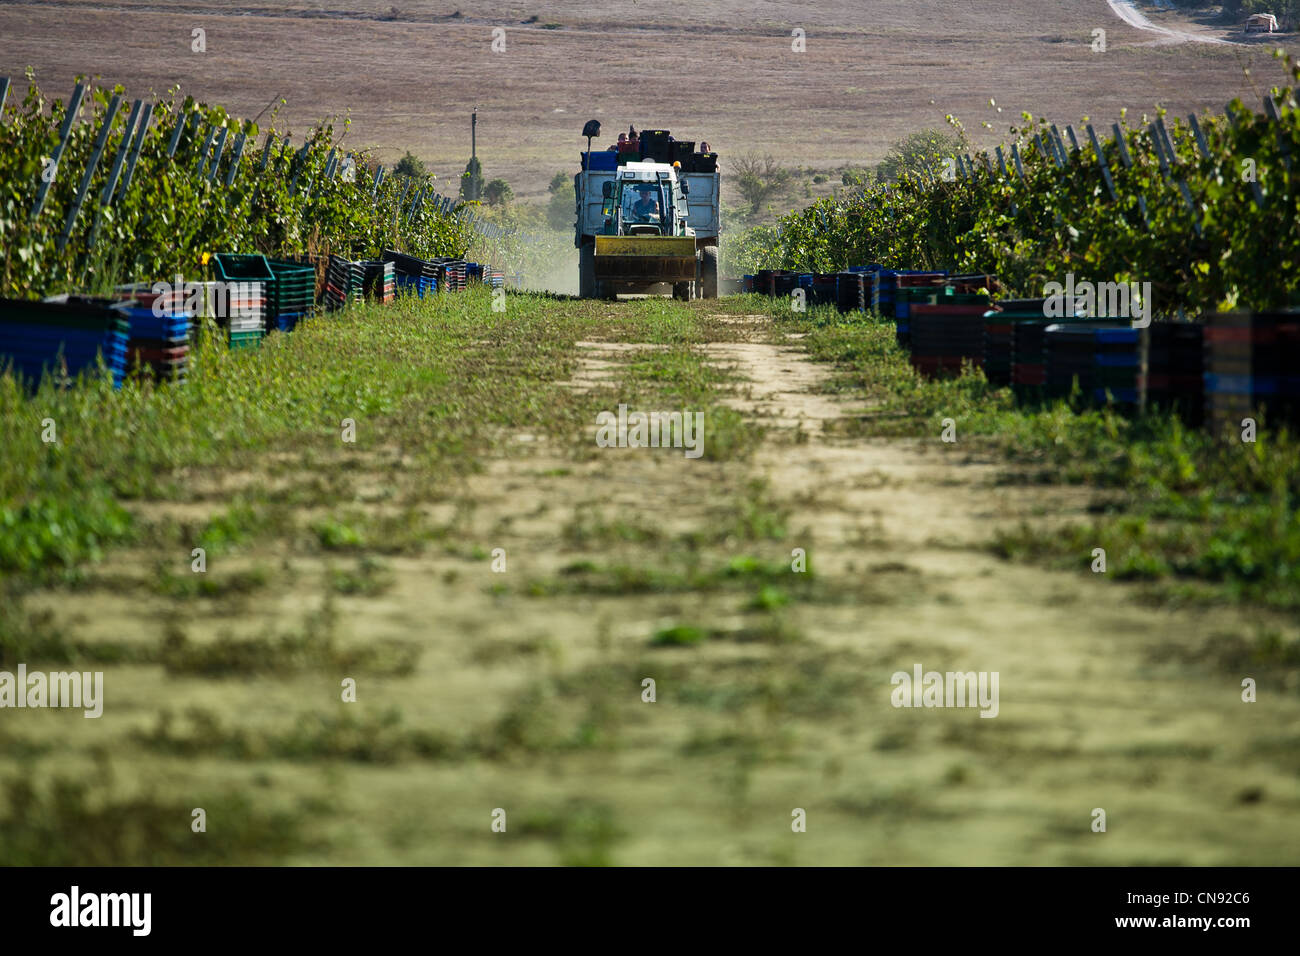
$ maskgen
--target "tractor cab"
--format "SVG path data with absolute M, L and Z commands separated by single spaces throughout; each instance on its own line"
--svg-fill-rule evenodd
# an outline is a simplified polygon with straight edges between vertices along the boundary
M 677 172 L 671 165 L 649 162 L 630 162 L 618 168 L 615 179 L 603 183 L 604 234 L 620 236 L 668 236 L 679 237 L 694 236 L 694 231 L 688 224 L 688 208 L 684 181 L 677 176 Z

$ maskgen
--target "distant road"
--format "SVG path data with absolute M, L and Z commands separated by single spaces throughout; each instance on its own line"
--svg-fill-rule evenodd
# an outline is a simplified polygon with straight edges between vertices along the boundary
M 1175 30 L 1154 24 L 1140 11 L 1135 0 L 1107 0 L 1111 10 L 1128 24 L 1138 29 L 1154 33 L 1165 37 L 1167 41 L 1172 43 L 1191 42 L 1218 44 L 1223 45 L 1229 42 L 1222 39 L 1188 32 Z

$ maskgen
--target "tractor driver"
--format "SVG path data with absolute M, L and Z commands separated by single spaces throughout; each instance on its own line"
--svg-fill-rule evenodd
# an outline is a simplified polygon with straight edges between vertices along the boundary
M 632 213 L 639 221 L 647 222 L 659 219 L 659 200 L 656 187 L 646 186 L 640 186 L 638 189 L 639 197 L 632 207 Z

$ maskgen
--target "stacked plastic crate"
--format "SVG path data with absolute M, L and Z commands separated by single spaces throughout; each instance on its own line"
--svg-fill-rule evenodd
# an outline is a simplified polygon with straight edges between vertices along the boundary
M 1253 363 L 1256 382 L 1256 404 L 1263 407 L 1269 420 L 1278 424 L 1286 423 L 1294 431 L 1300 424 L 1300 308 L 1278 311 L 1254 313 L 1253 319 L 1260 347 Z
M 218 317 L 219 324 L 228 330 L 230 348 L 252 348 L 260 346 L 266 330 L 266 284 L 261 282 L 243 282 L 234 287 L 227 287 L 224 295 L 218 301 L 225 301 L 224 318 Z
M 784 270 L 761 270 L 755 274 L 754 292 L 769 296 L 788 296 L 797 285 L 798 281 L 797 274 Z
M 910 303 L 912 291 L 932 287 L 934 280 L 944 278 L 944 272 L 902 271 L 882 268 L 872 273 L 872 309 L 882 316 L 896 319 L 896 334 L 899 345 L 904 348 L 910 348 Z M 899 289 L 907 290 L 900 296 Z
M 268 302 L 275 284 L 275 277 L 264 256 L 255 254 L 219 253 L 213 257 L 213 271 L 219 286 L 219 293 L 216 297 L 216 318 L 218 326 L 228 331 L 228 340 L 231 348 L 258 347 L 265 333 Z
M 946 281 L 946 272 L 900 272 L 894 276 L 894 318 L 902 322 L 910 322 L 912 303 L 934 304 L 932 298 L 943 289 Z
M 1010 385 L 1012 380 L 1013 328 L 1013 320 L 1001 311 L 999 306 L 984 313 L 984 373 L 990 384 L 1001 387 Z
M 1010 347 L 1010 385 L 1019 400 L 1041 400 L 1044 396 L 1046 377 L 1043 330 L 1049 325 L 1059 322 L 1060 318 L 1050 318 L 1045 315 L 1047 299 L 1025 299 L 1021 300 L 1005 300 L 998 303 L 998 320 L 1009 327 L 1007 341 Z M 986 363 L 990 346 L 986 338 Z
M 1300 425 L 1300 310 L 1258 313 L 1221 313 L 1210 316 L 1204 331 L 1204 386 L 1207 424 L 1217 434 L 1226 428 L 1241 429 L 1243 419 L 1264 417 L 1274 424 Z
M 957 376 L 966 364 L 982 367 L 985 360 L 985 329 L 984 316 L 989 308 L 989 298 L 986 294 L 956 292 L 955 288 L 967 286 L 954 286 L 935 290 L 921 301 L 921 294 L 913 295 L 909 307 L 911 363 L 920 373 L 929 377 Z M 918 293 L 926 290 L 918 288 L 911 291 Z
M 130 327 L 128 320 L 114 300 L 62 296 L 52 301 L 0 299 L 0 368 L 9 364 L 14 372 L 35 386 L 45 374 L 74 376 L 95 371 L 101 358 L 110 373 L 114 387 L 120 387 L 127 368 L 127 345 Z
M 466 264 L 465 260 L 451 257 L 435 257 L 432 261 L 439 269 L 438 276 L 440 289 L 449 292 L 455 292 L 464 291 L 467 285 Z
M 1140 331 L 1128 324 L 1106 321 L 1081 323 L 1055 323 L 1044 327 L 1045 393 L 1048 398 L 1061 398 L 1072 395 L 1076 382 L 1084 403 L 1104 403 L 1136 404 Z
M 471 262 L 466 262 L 466 269 L 467 280 L 480 282 L 492 288 L 505 288 L 505 273 L 486 264 Z
M 804 300 L 806 305 L 813 305 L 813 286 L 814 274 L 810 273 L 800 273 L 795 275 L 795 283 L 791 291 L 796 288 L 803 291 Z
M 391 302 L 395 295 L 396 288 L 394 262 L 380 259 L 378 260 L 363 260 L 360 264 L 363 268 L 362 286 L 365 298 L 383 304 Z
M 1148 404 L 1152 407 L 1176 411 L 1190 427 L 1198 427 L 1204 422 L 1204 324 L 1199 322 L 1158 322 L 1151 325 L 1146 379 L 1139 377 L 1139 388 L 1145 390 Z
M 385 249 L 382 254 L 382 260 L 393 263 L 396 288 L 414 292 L 422 299 L 426 293 L 437 292 L 439 268 L 434 263 L 390 249 Z
M 813 275 L 809 297 L 809 305 L 838 305 L 838 277 L 836 273 L 818 273 Z
M 146 284 L 118 286 L 114 293 L 130 325 L 127 347 L 128 370 L 146 373 L 156 381 L 182 382 L 187 378 L 191 319 L 184 289 L 171 289 L 156 293 Z
M 364 276 L 364 268 L 362 264 L 331 253 L 326 272 L 324 299 L 324 305 L 327 310 L 336 311 L 350 305 L 361 304 L 364 300 L 363 286 Z
M 268 297 L 268 309 L 267 324 L 281 331 L 291 331 L 301 321 L 311 316 L 315 307 L 315 291 L 316 275 L 314 267 L 294 261 L 268 259 L 268 265 L 275 278 Z
M 835 300 L 838 310 L 845 313 L 866 311 L 870 293 L 869 274 L 860 270 L 836 273 Z
M 486 265 L 482 267 L 481 281 L 492 289 L 505 288 L 505 273 L 501 270 Z

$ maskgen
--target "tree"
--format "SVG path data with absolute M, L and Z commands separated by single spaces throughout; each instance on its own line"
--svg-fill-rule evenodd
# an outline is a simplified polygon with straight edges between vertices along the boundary
M 939 129 L 930 129 L 912 134 L 895 143 L 877 167 L 877 179 L 882 182 L 896 182 L 906 173 L 920 175 L 923 170 L 936 177 L 942 174 L 945 160 L 954 157 L 963 150 L 960 138 L 955 134 Z
M 428 175 L 427 169 L 424 163 L 408 150 L 394 168 L 394 174 L 412 177 L 418 179 L 425 179 Z
M 760 156 L 749 154 L 731 159 L 732 182 L 749 207 L 749 215 L 757 215 L 765 203 L 789 190 L 793 182 L 793 175 L 790 169 L 780 166 L 770 154 Z
M 556 172 L 548 187 L 550 197 L 546 209 L 546 220 L 551 229 L 558 231 L 566 231 L 573 228 L 575 220 L 576 195 L 572 179 L 566 172 Z
M 461 176 L 460 193 L 460 198 L 473 201 L 482 197 L 483 185 L 481 164 L 475 157 L 470 160 Z
M 514 197 L 513 191 L 509 184 L 502 178 L 495 178 L 487 183 L 483 190 L 483 198 L 489 205 L 498 206 L 507 205 Z

